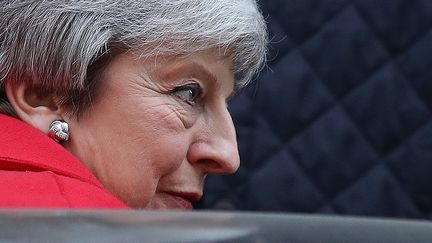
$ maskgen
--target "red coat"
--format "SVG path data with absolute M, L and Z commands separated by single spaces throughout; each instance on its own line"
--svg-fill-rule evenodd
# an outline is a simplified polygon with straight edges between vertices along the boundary
M 106 190 L 86 166 L 61 146 L 42 133 L 22 121 L 0 114 L 0 207 L 39 208 L 72 208 L 81 209 L 85 208 L 102 209 L 114 208 L 119 209 L 127 209 L 126 205 Z

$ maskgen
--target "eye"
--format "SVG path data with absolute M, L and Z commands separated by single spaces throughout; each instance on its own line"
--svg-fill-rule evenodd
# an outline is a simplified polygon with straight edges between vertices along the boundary
M 200 85 L 196 83 L 192 83 L 188 84 L 176 87 L 170 92 L 172 94 L 183 101 L 193 106 L 200 97 L 202 93 L 202 89 Z

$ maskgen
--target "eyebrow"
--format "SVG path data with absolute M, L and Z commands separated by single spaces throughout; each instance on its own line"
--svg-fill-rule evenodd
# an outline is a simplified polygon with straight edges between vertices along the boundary
M 212 85 L 218 85 L 218 80 L 215 75 L 214 75 L 209 71 L 202 65 L 198 63 L 194 62 L 187 62 L 189 63 L 184 63 L 177 65 L 172 65 L 175 67 L 170 68 L 168 71 L 164 70 L 158 72 L 152 75 L 152 76 L 156 77 L 157 80 L 161 82 L 172 81 L 185 77 L 190 78 L 197 78 L 203 81 L 209 82 Z

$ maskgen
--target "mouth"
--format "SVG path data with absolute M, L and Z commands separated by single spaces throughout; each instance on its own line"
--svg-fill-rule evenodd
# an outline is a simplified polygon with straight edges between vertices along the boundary
M 174 209 L 179 209 L 189 211 L 193 209 L 193 204 L 198 202 L 201 198 L 203 194 L 192 192 L 179 192 L 175 191 L 177 192 L 165 192 L 166 198 L 170 207 Z

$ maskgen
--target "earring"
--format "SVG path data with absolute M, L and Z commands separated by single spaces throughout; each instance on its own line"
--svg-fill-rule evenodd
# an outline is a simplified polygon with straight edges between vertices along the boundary
M 62 120 L 54 120 L 50 125 L 49 129 L 48 136 L 57 142 L 67 141 L 69 138 L 69 124 Z

